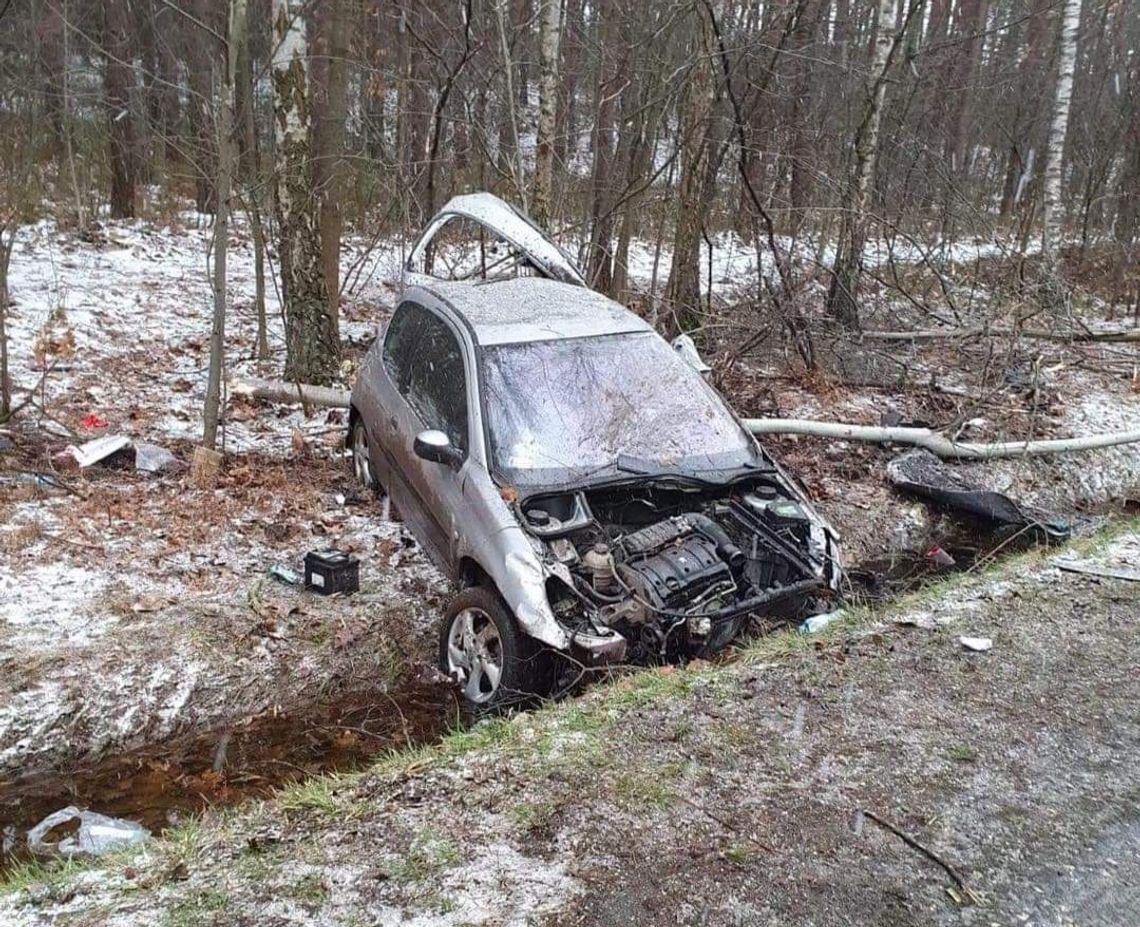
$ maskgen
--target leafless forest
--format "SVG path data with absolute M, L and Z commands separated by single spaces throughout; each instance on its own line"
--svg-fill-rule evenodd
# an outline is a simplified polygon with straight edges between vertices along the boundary
M 749 3 L 507 0 L 409 3 L 122 0 L 7 0 L 0 14 L 0 118 L 3 122 L 0 218 L 9 248 L 15 225 L 48 215 L 83 229 L 103 216 L 161 218 L 191 198 L 220 228 L 214 272 L 224 278 L 224 233 L 230 215 L 248 220 L 258 241 L 259 299 L 279 274 L 288 326 L 288 375 L 319 383 L 336 378 L 340 240 L 346 229 L 371 238 L 414 233 L 452 193 L 485 188 L 521 205 L 576 253 L 596 289 L 645 308 L 674 328 L 697 329 L 718 311 L 703 286 L 702 245 L 731 230 L 757 254 L 754 281 L 738 295 L 748 310 L 745 338 L 773 327 L 813 366 L 812 337 L 821 326 L 859 327 L 868 283 L 921 306 L 933 324 L 954 319 L 956 301 L 942 272 L 962 244 L 986 248 L 1017 292 L 1051 318 L 1067 310 L 1073 271 L 1096 259 L 1109 276 L 1107 298 L 1127 313 L 1136 299 L 1129 276 L 1140 224 L 1140 8 L 1120 0 L 784 0 Z M 655 256 L 650 287 L 629 280 L 630 250 L 639 243 Z M 928 272 L 923 283 L 898 269 L 903 260 Z M 866 262 L 867 247 L 887 259 Z

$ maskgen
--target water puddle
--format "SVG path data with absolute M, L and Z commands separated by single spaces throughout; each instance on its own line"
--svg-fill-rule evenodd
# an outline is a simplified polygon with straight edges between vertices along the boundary
M 355 693 L 326 704 L 264 714 L 240 724 L 170 740 L 154 746 L 115 755 L 90 766 L 74 768 L 63 776 L 42 775 L 17 782 L 0 782 L 0 831 L 16 843 L 0 861 L 0 870 L 27 857 L 24 841 L 28 830 L 51 813 L 69 805 L 135 821 L 158 834 L 206 808 L 230 805 L 252 798 L 266 797 L 281 787 L 316 774 L 352 770 L 389 751 L 434 741 L 456 723 L 458 708 L 453 688 L 444 683 L 422 683 L 406 688 L 389 698 L 372 692 Z

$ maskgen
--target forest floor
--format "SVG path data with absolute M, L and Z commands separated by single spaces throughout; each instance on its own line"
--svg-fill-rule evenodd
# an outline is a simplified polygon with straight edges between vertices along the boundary
M 112 222 L 86 241 L 47 224 L 23 230 L 13 257 L 13 375 L 20 386 L 36 386 L 43 413 L 28 407 L 0 439 L 0 837 L 17 839 L 31 822 L 71 801 L 168 829 L 198 809 L 262 795 L 306 775 L 352 766 L 389 749 L 435 743 L 456 720 L 452 689 L 434 672 L 435 624 L 448 588 L 401 525 L 382 519 L 379 503 L 355 490 L 344 457 L 341 413 L 228 401 L 225 468 L 216 490 L 194 490 L 182 466 L 160 476 L 100 467 L 76 471 L 66 446 L 109 433 L 164 445 L 185 463 L 198 432 L 205 375 L 209 296 L 205 267 L 208 229 Z M 963 339 L 945 343 L 883 345 L 821 337 L 821 370 L 806 376 L 772 338 L 740 357 L 709 336 L 709 355 L 720 385 L 742 415 L 817 417 L 877 424 L 883 414 L 955 428 L 975 440 L 1140 429 L 1140 396 L 1134 391 L 1137 345 L 1079 345 Z M 882 473 L 895 449 L 803 438 L 768 440 L 771 452 L 803 481 L 845 537 L 848 562 L 883 570 L 912 563 L 912 585 L 930 571 L 922 556 L 933 545 L 973 545 L 984 566 L 990 540 L 891 491 Z M 1073 520 L 1084 534 L 1140 498 L 1140 456 L 1133 446 L 1078 456 L 962 467 L 974 477 Z M 399 249 L 349 243 L 344 261 L 348 290 L 342 304 L 347 377 L 391 304 Z M 528 849 L 508 840 L 484 859 L 474 884 L 515 883 L 520 906 L 550 889 L 560 911 L 570 898 L 588 899 L 608 864 L 593 846 L 594 875 L 533 862 L 534 884 L 516 865 Z M 272 361 L 263 368 L 253 359 L 252 256 L 239 230 L 232 255 L 231 373 L 274 372 L 280 368 L 281 330 L 276 299 L 269 297 Z M 274 580 L 267 571 L 279 564 L 298 571 L 304 551 L 336 544 L 361 558 L 361 594 L 326 600 Z M 447 845 L 415 840 L 431 818 L 412 812 L 388 847 L 407 850 L 406 864 L 433 873 Z M 963 326 L 991 312 L 997 296 L 980 284 L 976 267 L 957 304 Z M 643 682 L 620 683 L 611 697 L 652 700 L 635 693 L 689 679 L 698 696 L 705 685 L 702 673 L 649 674 Z M 931 321 L 911 307 L 884 302 L 867 327 L 928 327 Z M 546 741 L 541 719 L 471 736 Z M 694 829 L 688 805 L 671 802 L 652 827 L 663 842 L 674 818 Z M 1096 326 L 1112 312 L 1091 287 L 1081 318 Z M 1103 608 L 1105 652 L 1120 611 L 1103 603 L 1097 587 L 1089 611 Z M 851 677 L 868 711 L 887 683 L 863 678 Z M 1040 635 L 1077 634 L 1059 614 L 1041 616 Z M 589 765 L 590 730 L 576 758 L 575 732 L 554 750 Z M 628 810 L 594 836 L 573 836 L 585 846 L 620 832 Z M 715 288 L 718 299 L 732 300 L 743 279 L 727 274 Z M 749 672 L 738 667 L 724 672 L 730 703 Z M 784 676 L 777 676 L 766 697 L 791 699 Z M 764 330 L 740 311 L 733 332 Z M 892 743 L 868 720 L 869 743 Z M 297 881 L 321 890 L 296 859 Z M 1068 576 L 1029 597 L 1079 582 Z M 632 878 L 641 889 L 658 883 L 645 872 Z M 1135 664 L 1134 639 L 1116 641 Z M 607 922 L 586 904 L 583 922 Z M 977 781 L 978 801 L 997 801 Z M 887 657 L 872 645 L 868 667 Z M 185 891 L 209 892 L 196 877 Z M 838 660 L 828 644 L 821 665 Z M 574 704 L 553 710 L 576 718 Z M 648 785 L 634 782 L 631 802 Z M 686 714 L 679 698 L 667 711 Z

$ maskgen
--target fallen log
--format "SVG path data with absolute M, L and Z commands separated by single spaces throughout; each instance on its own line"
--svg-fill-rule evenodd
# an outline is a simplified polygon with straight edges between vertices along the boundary
M 1106 330 L 1054 331 L 1045 329 L 975 326 L 974 327 L 921 329 L 908 331 L 865 331 L 860 334 L 863 339 L 885 341 L 924 341 L 944 339 L 964 339 L 987 336 L 996 337 L 1021 337 L 1067 343 L 1088 343 L 1092 342 L 1111 343 L 1140 342 L 1140 329 L 1135 328 Z
M 1140 442 L 1140 431 L 1116 432 L 1061 439 L 1012 441 L 992 443 L 958 442 L 930 429 L 907 427 L 881 427 L 796 419 L 744 419 L 744 426 L 754 434 L 798 434 L 864 442 L 908 444 L 924 448 L 944 459 L 996 459 L 1083 451 Z
M 229 389 L 231 393 L 268 401 L 290 403 L 321 407 L 347 408 L 350 403 L 350 392 L 346 390 L 278 380 L 266 380 L 254 378 L 229 378 Z

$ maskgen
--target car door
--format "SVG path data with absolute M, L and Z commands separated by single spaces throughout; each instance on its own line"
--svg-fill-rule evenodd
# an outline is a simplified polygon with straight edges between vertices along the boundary
M 360 398 L 361 411 L 368 426 L 368 437 L 377 478 L 381 483 L 396 509 L 417 538 L 423 539 L 430 535 L 430 526 L 408 479 L 408 471 L 417 459 L 412 451 L 412 443 L 419 428 L 407 405 L 407 391 L 425 319 L 430 313 L 414 302 L 405 301 L 399 304 L 384 332 L 384 340 L 377 350 L 369 351 L 359 380 L 367 386 Z
M 438 314 L 427 312 L 424 316 L 411 367 L 404 410 L 410 448 L 416 434 L 429 428 L 445 433 L 453 446 L 463 453 L 463 462 L 458 468 L 422 459 L 410 452 L 406 473 L 413 504 L 423 513 L 424 533 L 421 540 L 449 572 L 454 568 L 456 541 L 459 537 L 458 520 L 465 508 L 462 490 L 468 468 L 476 464 L 470 459 L 469 376 L 466 357 L 458 330 Z

